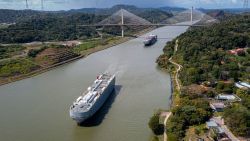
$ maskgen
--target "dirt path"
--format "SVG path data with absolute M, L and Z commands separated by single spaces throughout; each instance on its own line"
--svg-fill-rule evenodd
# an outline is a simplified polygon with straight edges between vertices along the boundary
M 179 82 L 179 73 L 183 67 L 183 66 L 173 61 L 172 58 L 173 56 L 169 58 L 169 61 L 176 66 L 177 66 L 176 75 L 175 73 L 174 79 L 176 82 L 178 92 L 179 90 L 180 92 L 181 86 Z M 166 125 L 169 118 L 172 114 L 172 112 L 168 112 L 166 115 L 164 122 L 165 131 L 164 134 L 164 141 L 168 141 L 167 140 Z M 175 50 L 174 51 L 174 55 L 178 50 L 178 40 L 176 40 Z
M 181 86 L 179 82 L 179 73 L 183 67 L 183 66 L 173 61 L 172 58 L 174 56 L 170 57 L 169 61 L 171 62 L 169 63 L 175 64 L 173 65 L 177 66 L 176 75 L 175 73 L 174 80 L 176 81 L 177 89 L 180 90 Z M 174 54 L 178 51 L 178 40 L 176 40 L 176 42 Z
M 164 136 L 164 141 L 167 141 L 167 136 L 166 129 L 166 125 L 169 118 L 172 114 L 172 112 L 167 112 L 166 115 L 164 122 L 164 127 L 165 127 L 164 131 L 165 129 Z

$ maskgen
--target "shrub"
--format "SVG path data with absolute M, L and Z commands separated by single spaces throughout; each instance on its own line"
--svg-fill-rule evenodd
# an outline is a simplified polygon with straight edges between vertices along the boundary
M 28 56 L 33 58 L 37 56 L 37 54 L 38 54 L 47 48 L 45 46 L 39 49 L 33 49 L 29 50 L 28 55 Z

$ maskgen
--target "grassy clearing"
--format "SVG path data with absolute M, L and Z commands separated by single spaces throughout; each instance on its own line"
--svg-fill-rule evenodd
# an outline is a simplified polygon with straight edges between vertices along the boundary
M 5 61 L 0 62 L 0 77 L 4 78 L 7 77 L 18 75 L 26 74 L 34 70 L 40 66 L 35 65 L 32 61 L 26 58 L 27 59 L 17 59 Z
M 73 52 L 78 54 L 82 54 L 82 52 L 95 47 L 100 46 L 104 46 L 110 44 L 115 44 L 117 40 L 118 41 L 121 38 L 119 37 L 108 37 L 110 38 L 100 39 L 101 38 L 86 40 L 82 42 L 83 43 L 77 46 L 73 49 Z
M 200 137 L 205 136 L 205 135 L 207 131 L 206 125 L 205 124 L 201 124 L 201 125 L 194 126 L 190 126 L 189 129 L 186 130 L 186 135 L 184 139 L 186 141 L 192 140 L 196 140 Z
M 8 28 L 9 25 L 7 24 L 0 24 L 0 29 L 3 29 Z
M 16 55 L 20 54 L 25 48 L 24 46 L 18 45 L 12 44 L 14 45 L 2 46 L 0 44 L 0 59 L 8 58 L 13 56 Z
M 73 49 L 73 52 L 80 54 L 81 54 L 82 51 L 92 48 L 98 45 L 99 43 L 99 41 L 97 40 L 93 40 L 84 42 L 80 45 L 79 45 Z

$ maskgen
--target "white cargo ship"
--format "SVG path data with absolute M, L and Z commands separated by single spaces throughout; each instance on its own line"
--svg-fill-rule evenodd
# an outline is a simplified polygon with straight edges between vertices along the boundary
M 114 89 L 115 85 L 115 75 L 111 75 L 106 73 L 103 74 L 98 76 L 96 80 L 94 82 L 88 89 L 87 91 L 82 94 L 82 96 L 78 97 L 74 103 L 70 107 L 70 117 L 74 120 L 79 124 L 83 122 L 87 119 L 94 115 L 102 106 Z

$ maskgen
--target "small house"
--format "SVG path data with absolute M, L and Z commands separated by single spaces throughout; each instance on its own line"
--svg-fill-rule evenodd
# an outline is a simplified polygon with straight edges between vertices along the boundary
M 246 82 L 242 82 L 238 81 L 240 82 L 235 83 L 235 85 L 237 88 L 244 89 L 250 89 L 250 84 Z
M 216 98 L 216 99 L 224 101 L 232 101 L 236 99 L 237 98 L 233 95 L 219 94 Z
M 206 125 L 208 129 L 215 128 L 219 127 L 218 126 L 216 122 L 212 120 L 208 120 L 210 121 L 206 122 Z
M 207 122 L 206 123 L 207 128 L 217 134 L 219 138 L 225 137 L 225 131 L 219 126 L 221 125 L 219 125 L 212 119 L 211 119 Z
M 220 94 L 214 98 L 218 99 L 216 100 L 225 101 L 231 101 L 229 102 L 241 101 L 241 100 L 237 95 L 231 94 Z
M 218 102 L 214 103 L 210 103 L 211 110 L 212 108 L 213 110 L 218 112 L 222 112 L 225 107 L 224 103 L 222 102 Z
M 239 49 L 234 49 L 229 51 L 229 53 L 233 55 L 237 55 L 241 53 L 245 52 L 243 48 L 237 48 Z

